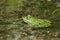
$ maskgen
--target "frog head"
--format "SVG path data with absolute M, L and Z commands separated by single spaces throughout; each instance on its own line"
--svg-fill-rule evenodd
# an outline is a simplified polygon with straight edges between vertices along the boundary
M 28 19 L 32 19 L 31 15 L 27 15 L 29 16 L 22 17 L 23 21 L 27 23 L 31 21 Z

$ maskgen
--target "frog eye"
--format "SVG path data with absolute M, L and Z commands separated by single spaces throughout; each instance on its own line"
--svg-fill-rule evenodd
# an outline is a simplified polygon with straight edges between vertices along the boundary
M 29 15 L 26 17 L 27 20 L 32 17 Z

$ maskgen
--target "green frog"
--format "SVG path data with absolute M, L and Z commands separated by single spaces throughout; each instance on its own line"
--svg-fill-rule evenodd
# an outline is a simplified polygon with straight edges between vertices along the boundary
M 34 17 L 30 15 L 26 15 L 28 16 L 22 17 L 22 18 L 24 22 L 33 27 L 43 27 L 41 28 L 45 27 L 49 27 L 51 25 L 51 21 L 50 21 L 46 19 L 41 19 Z

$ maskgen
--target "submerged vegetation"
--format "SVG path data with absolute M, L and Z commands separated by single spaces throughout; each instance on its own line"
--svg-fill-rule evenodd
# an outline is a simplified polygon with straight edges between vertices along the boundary
M 0 0 L 0 40 L 60 40 L 60 0 Z M 40 21 L 40 17 L 42 19 L 46 19 L 51 21 L 52 22 L 50 27 L 48 27 L 50 25 L 50 21 L 49 24 L 46 26 L 49 28 L 45 28 L 46 27 L 44 25 L 46 24 L 43 25 L 42 25 L 44 28 L 30 28 L 32 26 L 28 26 L 31 25 L 29 24 L 29 21 L 28 23 L 29 25 L 25 25 L 27 24 L 27 22 L 24 22 L 28 20 L 25 20 L 25 16 L 26 17 L 28 16 L 26 15 L 31 15 L 31 18 L 27 19 L 30 20 L 34 20 L 32 21 L 31 22 L 32 25 L 38 25 L 40 27 L 40 24 L 38 24 Z M 23 17 L 24 17 L 23 21 L 21 18 L 22 18 Z M 38 23 L 36 23 L 37 20 Z

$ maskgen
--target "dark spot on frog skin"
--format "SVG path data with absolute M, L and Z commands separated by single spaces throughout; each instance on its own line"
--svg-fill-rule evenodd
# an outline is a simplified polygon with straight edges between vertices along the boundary
M 40 22 L 39 24 L 41 24 Z

